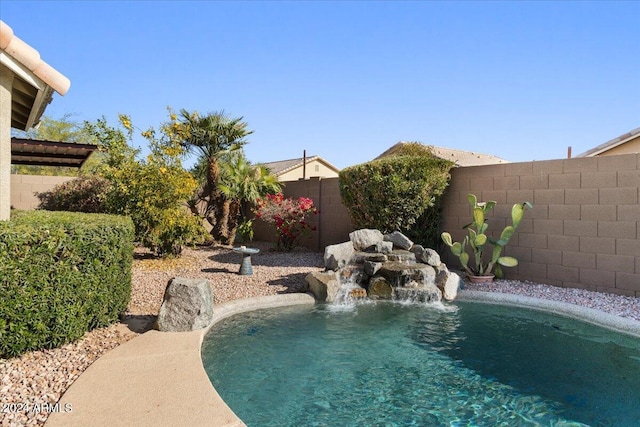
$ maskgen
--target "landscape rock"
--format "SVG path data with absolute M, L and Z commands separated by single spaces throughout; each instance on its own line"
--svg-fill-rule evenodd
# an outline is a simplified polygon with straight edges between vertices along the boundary
M 344 243 L 326 246 L 324 254 L 324 264 L 326 269 L 335 271 L 346 266 L 351 260 L 355 252 L 352 242 L 344 242 Z
M 360 229 L 349 233 L 349 237 L 351 242 L 353 246 L 356 251 L 365 250 L 383 241 L 384 236 L 379 230 L 373 229 Z
M 391 253 L 387 255 L 389 261 L 410 262 L 414 263 L 417 262 L 416 255 L 409 251 L 401 249 L 394 249 Z
M 406 300 L 414 302 L 426 302 L 424 303 L 440 302 L 442 298 L 442 292 L 433 284 L 419 285 L 421 284 L 413 282 L 407 286 L 394 288 L 396 298 L 403 300 Z
M 393 288 L 385 278 L 381 276 L 375 276 L 370 279 L 368 290 L 368 297 L 375 300 L 380 299 L 391 299 L 393 296 Z
M 365 273 L 370 276 L 374 276 L 382 267 L 384 263 L 380 262 L 365 261 L 364 264 L 363 268 Z
M 384 240 L 387 241 L 392 242 L 393 245 L 398 248 L 408 250 L 413 246 L 413 242 L 407 237 L 399 231 L 395 231 L 384 235 Z
M 383 242 L 379 242 L 375 245 L 374 249 L 376 253 L 388 254 L 392 253 L 393 249 L 393 243 L 389 241 L 381 241 Z
M 161 331 L 174 332 L 183 332 L 201 329 L 208 326 L 211 322 L 213 318 L 213 298 L 210 286 L 208 280 L 199 279 L 175 278 L 170 280 L 165 290 L 163 301 L 159 313 L 156 323 L 157 329 Z
M 456 297 L 462 281 L 460 277 L 455 273 L 452 272 L 448 274 L 448 278 L 441 287 L 439 285 L 438 287 L 441 291 L 444 299 L 448 301 L 453 301 Z
M 333 271 L 328 271 L 324 272 L 310 272 L 305 278 L 309 291 L 312 292 L 317 302 L 325 302 L 330 303 L 334 301 L 340 287 L 340 284 L 337 273 Z
M 415 255 L 418 262 L 424 263 L 432 266 L 437 268 L 441 264 L 441 260 L 439 254 L 434 250 L 429 248 L 425 248 L 420 245 L 415 245 L 411 250 Z
M 391 262 L 384 263 L 379 272 L 382 276 L 386 278 L 392 286 L 405 286 L 411 282 L 417 282 L 423 284 L 434 284 L 436 275 L 434 268 L 426 264 L 416 263 L 408 263 L 396 261 L 395 262 L 389 261 Z
M 361 252 L 355 252 L 351 262 L 358 263 L 363 263 L 367 261 L 374 262 L 386 262 L 388 259 L 387 255 L 379 253 Z

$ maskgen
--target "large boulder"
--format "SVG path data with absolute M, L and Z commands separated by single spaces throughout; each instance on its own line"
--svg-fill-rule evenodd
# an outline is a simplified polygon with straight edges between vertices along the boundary
M 161 331 L 176 332 L 182 332 L 191 331 L 207 327 L 211 322 L 213 318 L 213 298 L 209 282 L 205 279 L 174 278 L 170 280 L 165 290 L 164 297 L 156 323 L 156 328 Z
M 310 292 L 312 292 L 317 302 L 325 302 L 330 303 L 334 301 L 340 287 L 340 284 L 337 273 L 333 271 L 327 271 L 325 272 L 311 272 L 304 278 L 307 284 Z
M 413 246 L 413 242 L 407 237 L 399 231 L 395 231 L 384 235 L 384 240 L 387 241 L 392 242 L 393 245 L 398 248 L 408 250 Z
M 374 229 L 361 229 L 354 231 L 349 234 L 350 240 L 353 246 L 356 251 L 364 250 L 376 245 L 380 242 L 382 242 L 384 237 L 382 233 L 378 230 Z
M 324 254 L 324 263 L 326 269 L 335 271 L 346 266 L 351 260 L 354 255 L 354 247 L 351 241 L 344 243 L 326 246 Z

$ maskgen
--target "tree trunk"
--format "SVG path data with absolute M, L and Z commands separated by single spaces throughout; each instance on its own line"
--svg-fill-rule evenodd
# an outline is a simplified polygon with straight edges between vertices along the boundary
M 223 194 L 218 194 L 216 200 L 214 201 L 215 205 L 215 211 L 216 223 L 212 231 L 212 236 L 218 241 L 222 243 L 226 243 L 228 236 L 228 225 L 230 201 L 224 198 Z
M 228 244 L 233 245 L 236 235 L 240 218 L 240 204 L 237 200 L 233 200 L 230 205 L 228 227 Z

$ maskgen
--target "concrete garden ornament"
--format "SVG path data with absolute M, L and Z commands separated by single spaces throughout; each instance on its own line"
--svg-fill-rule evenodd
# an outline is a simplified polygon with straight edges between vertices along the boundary
M 519 263 L 514 257 L 506 256 L 501 256 L 502 251 L 511 238 L 522 219 L 526 208 L 532 208 L 531 202 L 525 202 L 513 205 L 511 213 L 512 225 L 506 226 L 497 240 L 487 235 L 488 224 L 485 215 L 494 208 L 497 202 L 493 201 L 483 202 L 478 202 L 476 196 L 468 193 L 467 197 L 473 213 L 473 221 L 462 228 L 469 232 L 462 242 L 453 242 L 451 235 L 447 232 L 442 232 L 441 237 L 445 244 L 451 248 L 451 252 L 460 259 L 460 263 L 472 281 L 491 281 L 494 276 L 501 278 L 503 277 L 502 267 L 514 267 Z M 466 249 L 468 244 L 474 259 L 473 265 L 469 266 L 470 256 Z M 489 258 L 489 249 L 491 253 Z

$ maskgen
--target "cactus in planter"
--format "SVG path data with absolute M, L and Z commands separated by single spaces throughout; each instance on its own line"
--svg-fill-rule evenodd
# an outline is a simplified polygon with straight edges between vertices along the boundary
M 470 276 L 492 276 L 503 277 L 501 266 L 512 267 L 518 264 L 517 259 L 507 256 L 501 256 L 502 251 L 511 238 L 522 219 L 526 208 L 532 208 L 532 204 L 528 202 L 514 204 L 511 211 L 512 225 L 506 226 L 497 240 L 485 234 L 487 230 L 486 214 L 492 210 L 497 203 L 494 201 L 478 202 L 476 196 L 472 194 L 467 195 L 473 214 L 473 221 L 463 227 L 469 233 L 462 242 L 453 242 L 451 235 L 447 232 L 442 232 L 441 237 L 445 244 L 450 247 L 452 253 L 459 258 L 462 266 Z M 474 258 L 474 266 L 469 266 L 470 257 L 466 250 L 467 243 L 470 247 Z M 489 245 L 493 247 L 490 260 L 483 259 L 483 253 L 489 249 Z

